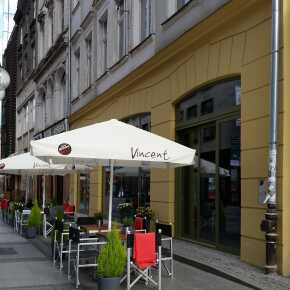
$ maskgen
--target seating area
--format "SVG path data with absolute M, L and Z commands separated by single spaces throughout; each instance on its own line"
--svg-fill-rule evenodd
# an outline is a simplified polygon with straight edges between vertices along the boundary
M 98 259 L 103 248 L 107 243 L 110 232 L 108 224 L 98 219 L 97 215 L 93 217 L 78 215 L 75 211 L 74 206 L 67 203 L 62 206 L 46 207 L 42 210 L 33 201 L 33 207 L 27 208 L 22 205 L 8 202 L 8 207 L 1 211 L 2 222 L 9 224 L 13 227 L 14 231 L 26 237 L 26 232 L 29 224 L 29 220 L 35 211 L 35 205 L 42 219 L 37 228 L 38 234 L 47 239 L 50 238 L 52 242 L 52 265 L 67 274 L 67 279 L 72 281 L 77 289 L 81 284 L 80 273 L 81 269 L 92 269 L 94 274 L 98 268 Z M 114 226 L 114 231 L 117 231 L 120 240 L 124 248 L 125 254 L 127 260 L 124 264 L 123 274 L 119 281 L 128 290 L 132 289 L 138 283 L 144 283 L 145 286 L 152 286 L 156 287 L 160 290 L 162 277 L 173 277 L 173 258 L 172 235 L 172 225 L 166 225 L 156 221 L 152 228 L 152 222 L 150 222 L 150 217 L 142 215 L 138 211 L 132 218 L 132 225 L 124 225 L 120 222 Z

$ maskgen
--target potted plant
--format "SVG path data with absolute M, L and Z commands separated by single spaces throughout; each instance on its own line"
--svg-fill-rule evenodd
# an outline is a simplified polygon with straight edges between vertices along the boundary
M 130 203 L 120 203 L 117 207 L 117 208 L 119 212 L 120 222 L 123 223 L 123 219 L 125 218 L 129 218 L 134 216 L 135 212 L 134 208 L 133 207 Z
M 28 219 L 28 223 L 27 232 L 26 234 L 27 238 L 34 238 L 36 237 L 37 229 L 41 224 L 41 212 L 36 199 L 35 199 L 33 203 L 33 207 L 32 208 Z
M 151 222 L 154 218 L 154 214 L 153 210 L 149 207 L 139 207 L 138 209 L 137 207 L 136 213 L 137 215 L 142 217 L 145 218 L 146 224 L 145 223 L 145 227 L 148 231 L 151 227 Z
M 126 263 L 126 252 L 124 247 L 121 242 L 119 232 L 114 229 L 107 235 L 107 244 L 102 247 L 98 260 L 97 274 L 99 282 L 99 290 L 120 290 L 120 281 L 121 277 L 124 272 L 124 270 Z

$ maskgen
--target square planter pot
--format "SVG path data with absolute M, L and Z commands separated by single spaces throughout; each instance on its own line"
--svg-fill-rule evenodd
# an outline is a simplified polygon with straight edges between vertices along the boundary
M 115 278 L 99 278 L 98 281 L 99 286 L 99 290 L 121 290 L 120 281 L 121 278 L 117 277 L 113 277 Z
M 27 227 L 26 233 L 26 237 L 29 239 L 35 238 L 37 233 L 37 231 L 36 227 Z

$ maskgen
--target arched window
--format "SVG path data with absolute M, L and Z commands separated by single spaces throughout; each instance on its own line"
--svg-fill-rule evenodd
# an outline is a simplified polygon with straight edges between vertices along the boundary
M 216 83 L 200 89 L 195 91 L 189 96 L 178 104 L 176 110 L 176 118 L 177 126 L 184 124 L 207 119 L 229 112 L 237 108 L 240 104 L 240 91 L 241 83 L 239 79 L 233 79 Z

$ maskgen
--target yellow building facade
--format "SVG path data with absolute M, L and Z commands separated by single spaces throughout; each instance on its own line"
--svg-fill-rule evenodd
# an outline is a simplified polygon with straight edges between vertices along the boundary
M 265 241 L 264 234 L 259 228 L 266 209 L 259 201 L 259 182 L 267 177 L 271 67 L 271 0 L 233 0 L 186 33 L 124 79 L 76 113 L 71 116 L 70 125 L 72 129 L 113 118 L 122 119 L 144 113 L 150 113 L 152 132 L 173 140 L 177 140 L 176 119 L 176 106 L 193 92 L 220 82 L 234 79 L 241 81 L 240 103 L 237 113 L 240 124 L 240 188 L 241 192 L 240 201 L 240 259 L 249 263 L 261 267 L 265 264 Z M 289 28 L 290 4 L 284 0 L 281 27 L 280 63 L 279 140 L 278 163 L 278 210 L 279 214 L 278 239 L 278 269 L 284 275 L 290 275 L 290 199 L 289 195 L 290 187 L 289 175 L 290 171 L 290 133 L 286 130 L 290 115 L 290 102 L 285 92 L 289 91 L 289 56 L 283 53 L 289 46 Z M 172 223 L 175 227 L 175 232 L 178 233 L 177 188 L 177 174 L 175 170 L 166 170 L 152 169 L 150 176 L 150 205 L 160 221 L 164 223 Z M 98 168 L 90 176 L 90 215 L 101 211 L 103 206 L 104 172 L 102 168 Z M 79 176 L 71 176 L 71 200 L 79 204 Z

